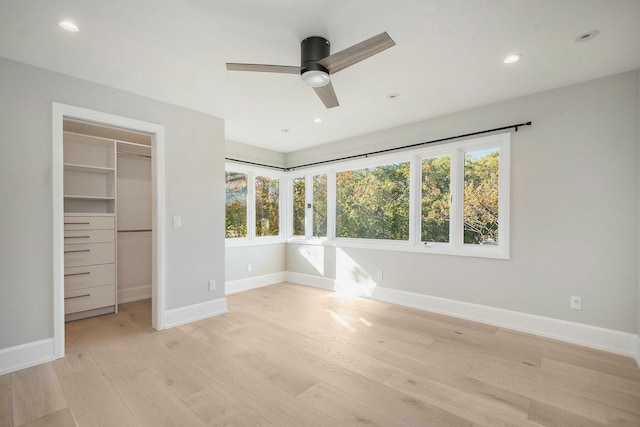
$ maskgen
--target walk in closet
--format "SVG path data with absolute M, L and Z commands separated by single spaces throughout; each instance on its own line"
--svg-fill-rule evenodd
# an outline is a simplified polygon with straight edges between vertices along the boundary
M 64 272 L 65 318 L 68 321 L 117 311 L 119 303 L 151 298 L 152 266 L 152 215 L 151 152 L 152 137 L 147 134 L 68 119 L 64 120 L 63 154 L 64 162 Z

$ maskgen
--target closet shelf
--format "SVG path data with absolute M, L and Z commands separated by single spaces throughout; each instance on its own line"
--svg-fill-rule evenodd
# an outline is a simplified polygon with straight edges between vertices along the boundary
M 86 165 L 75 164 L 65 163 L 64 166 L 64 170 L 67 171 L 80 172 L 100 174 L 107 174 L 115 172 L 115 168 L 107 167 L 90 166 Z
M 94 196 L 86 195 L 64 195 L 65 200 L 66 199 L 75 200 L 103 200 L 107 201 L 111 200 L 115 200 L 115 197 Z

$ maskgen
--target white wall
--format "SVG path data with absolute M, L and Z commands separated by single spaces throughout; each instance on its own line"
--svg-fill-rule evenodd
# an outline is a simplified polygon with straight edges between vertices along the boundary
M 52 262 L 52 102 L 58 102 L 149 122 L 165 126 L 166 136 L 166 178 L 167 222 L 174 215 L 182 216 L 182 228 L 171 228 L 169 224 L 161 225 L 167 228 L 167 284 L 166 307 L 171 309 L 224 297 L 224 286 L 219 286 L 216 292 L 209 292 L 206 284 L 210 278 L 224 284 L 224 125 L 221 119 L 67 76 L 0 58 L 0 261 L 0 349 L 53 337 L 52 314 L 53 267 Z
M 226 140 L 225 157 L 226 157 L 280 167 L 284 167 L 286 163 L 286 155 L 282 153 L 230 140 Z
M 227 282 L 278 273 L 285 271 L 286 265 L 286 244 L 274 244 L 272 245 L 265 245 L 234 247 L 230 247 L 226 249 L 225 269 Z M 248 272 L 248 264 L 252 265 L 252 271 Z
M 288 166 L 512 124 L 532 120 L 534 125 L 512 134 L 511 161 L 511 260 L 501 260 L 347 248 L 316 247 L 293 244 L 287 245 L 286 264 L 289 271 L 333 278 L 376 282 L 379 286 L 501 308 L 633 333 L 640 329 L 638 318 L 639 202 L 639 71 L 634 71 L 478 108 L 292 153 L 287 156 Z M 569 309 L 570 295 L 581 295 L 583 308 L 579 311 Z M 377 270 L 384 270 L 383 280 L 375 279 Z

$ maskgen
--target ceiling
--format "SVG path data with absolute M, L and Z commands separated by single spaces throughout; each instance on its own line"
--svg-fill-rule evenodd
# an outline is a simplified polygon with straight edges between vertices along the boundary
M 640 0 L 212 0 L 1 0 L 0 5 L 0 56 L 224 118 L 227 139 L 285 152 L 289 152 L 527 94 L 640 68 Z M 313 91 L 293 75 L 226 71 L 225 62 L 239 62 L 299 65 L 300 41 L 311 34 L 328 38 L 333 53 L 387 30 L 397 45 L 331 77 L 341 105 L 327 111 Z M 80 27 L 79 33 L 68 33 L 57 27 L 56 20 L 70 18 Z M 597 28 L 601 34 L 587 42 L 577 43 L 573 40 L 581 33 Z M 516 64 L 504 65 L 503 58 L 514 51 L 524 55 Z M 400 94 L 391 101 L 387 95 Z

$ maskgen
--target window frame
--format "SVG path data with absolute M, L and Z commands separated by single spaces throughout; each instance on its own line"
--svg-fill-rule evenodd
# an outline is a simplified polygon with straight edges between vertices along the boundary
M 227 246 L 235 246 L 285 242 L 301 244 L 359 248 L 502 259 L 510 259 L 510 156 L 511 134 L 507 132 L 465 140 L 411 149 L 385 155 L 379 155 L 330 164 L 326 166 L 283 172 L 228 163 L 225 171 L 248 173 L 248 238 L 226 238 Z M 352 238 L 336 237 L 336 174 L 340 172 L 410 162 L 409 205 L 409 240 L 398 240 Z M 464 200 L 464 153 L 487 149 L 499 149 L 498 211 L 499 223 L 497 245 L 484 245 L 464 244 L 463 204 Z M 450 155 L 451 160 L 449 242 L 421 242 L 422 176 L 422 160 Z M 255 175 L 280 177 L 280 237 L 255 237 Z M 312 235 L 313 207 L 313 176 L 327 174 L 327 237 L 316 237 Z M 293 179 L 305 177 L 305 236 L 293 236 Z
M 225 247 L 284 243 L 288 234 L 288 229 L 292 227 L 287 210 L 283 208 L 286 204 L 293 205 L 287 201 L 287 195 L 292 191 L 285 173 L 265 168 L 244 165 L 231 162 L 225 162 L 225 172 L 230 172 L 243 173 L 247 175 L 247 237 L 233 238 L 225 238 Z M 279 234 L 276 236 L 256 236 L 256 176 L 260 176 L 279 179 L 279 193 L 278 197 L 279 213 Z

